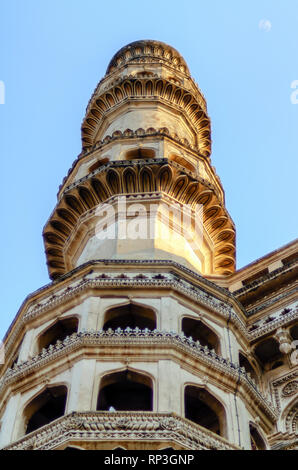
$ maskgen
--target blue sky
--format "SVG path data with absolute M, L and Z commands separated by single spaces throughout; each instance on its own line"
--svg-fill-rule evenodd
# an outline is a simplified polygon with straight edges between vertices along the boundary
M 226 205 L 237 227 L 237 268 L 241 267 L 293 240 L 297 235 L 297 188 L 298 104 L 291 103 L 291 83 L 298 78 L 298 0 L 253 0 L 246 2 L 237 0 L 141 1 L 59 0 L 2 0 L 0 23 L 0 79 L 5 85 L 5 104 L 0 104 L 1 206 L 1 284 L 0 339 L 5 332 L 25 297 L 30 293 L 49 282 L 42 238 L 42 229 L 55 204 L 58 187 L 81 148 L 80 127 L 89 98 L 113 54 L 124 45 L 135 40 L 149 38 L 163 41 L 178 49 L 188 63 L 192 74 L 205 95 L 212 124 L 213 147 L 212 160 L 222 181 L 226 194 Z

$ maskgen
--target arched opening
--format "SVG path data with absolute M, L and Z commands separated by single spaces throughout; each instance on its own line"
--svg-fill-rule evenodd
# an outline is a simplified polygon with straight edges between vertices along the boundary
M 141 329 L 149 328 L 148 329 L 153 331 L 156 327 L 156 317 L 154 311 L 150 308 L 134 304 L 127 304 L 121 306 L 110 308 L 105 314 L 103 329 L 106 330 L 109 328 L 115 329 L 119 328 L 124 329 L 128 327 L 133 328 L 137 327 Z
M 65 451 L 81 451 L 82 449 L 77 447 L 69 446 L 66 447 L 62 450 Z
M 266 445 L 263 439 L 258 431 L 254 426 L 250 424 L 250 432 L 251 446 L 252 450 L 266 450 Z
M 30 402 L 25 409 L 24 414 L 26 423 L 26 429 L 25 433 L 27 434 L 47 424 L 64 415 L 67 396 L 67 386 L 55 386 L 47 388 Z
M 91 173 L 94 171 L 95 171 L 110 161 L 109 160 L 108 158 L 104 158 L 102 159 L 97 161 L 90 166 L 88 172 Z
M 225 411 L 223 405 L 207 391 L 197 386 L 186 386 L 184 396 L 185 404 L 185 417 L 190 420 L 211 431 L 219 435 L 224 436 L 226 427 L 225 420 Z
M 192 337 L 194 341 L 199 341 L 203 346 L 207 346 L 210 349 L 214 349 L 217 354 L 221 353 L 220 352 L 220 344 L 219 339 L 217 336 L 209 327 L 199 320 L 187 317 L 182 318 L 182 330 L 184 334 L 188 337 Z
M 172 154 L 169 156 L 169 160 L 176 162 L 183 167 L 188 170 L 192 172 L 195 172 L 195 168 L 193 164 L 191 164 L 188 160 L 181 156 L 176 154 Z
M 270 369 L 272 365 L 278 361 L 282 360 L 282 354 L 279 349 L 279 344 L 273 337 L 265 339 L 256 346 L 254 351 L 262 366 L 268 370 Z
M 244 367 L 246 373 L 250 373 L 251 377 L 256 381 L 254 382 L 258 382 L 258 378 L 254 368 L 252 366 L 248 359 L 240 352 L 239 353 L 239 363 L 240 367 Z
M 62 341 L 68 336 L 78 331 L 78 320 L 76 317 L 73 317 L 59 320 L 55 323 L 40 336 L 38 342 L 38 349 L 40 352 L 43 348 L 47 348 L 49 345 L 54 344 L 59 340 Z
M 270 370 L 273 370 L 285 364 L 284 363 L 283 361 L 277 361 L 273 363 Z
M 145 375 L 128 370 L 109 374 L 103 377 L 101 381 L 97 405 L 97 410 L 124 411 L 152 411 L 153 407 L 153 395 L 152 380 Z
M 132 149 L 126 152 L 125 157 L 126 160 L 140 159 L 144 158 L 148 159 L 149 158 L 154 158 L 155 156 L 155 151 L 151 149 L 145 148 L 134 148 L 136 149 Z

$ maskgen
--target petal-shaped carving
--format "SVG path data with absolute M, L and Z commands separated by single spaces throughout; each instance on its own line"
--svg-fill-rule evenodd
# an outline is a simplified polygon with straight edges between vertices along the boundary
M 185 175 L 181 175 L 173 182 L 172 187 L 171 187 L 169 192 L 174 198 L 179 199 L 180 195 L 182 194 L 184 190 L 187 186 L 189 181 L 187 176 Z
M 143 95 L 142 86 L 142 82 L 138 80 L 137 82 L 136 80 L 134 87 L 134 91 L 136 96 L 141 96 Z
M 76 218 L 73 213 L 69 210 L 62 208 L 57 210 L 57 214 L 63 219 L 71 226 L 73 226 L 76 222 Z
M 94 178 L 91 181 L 92 188 L 93 188 L 99 200 L 99 201 L 103 201 L 107 199 L 108 199 L 109 195 L 107 189 L 103 183 L 99 180 Z
M 93 207 L 97 204 L 97 202 L 94 198 L 91 192 L 88 188 L 84 187 L 80 187 L 82 188 L 79 188 L 78 192 L 84 204 L 87 209 L 91 209 Z
M 84 208 L 78 199 L 78 198 L 73 195 L 66 195 L 65 200 L 66 204 L 76 213 L 80 215 L 84 212 Z
M 124 170 L 123 175 L 123 188 L 125 193 L 134 193 L 138 191 L 137 180 L 137 176 L 135 170 L 130 167 L 129 167 Z
M 119 194 L 121 191 L 121 186 L 120 177 L 118 172 L 114 170 L 109 170 L 107 174 L 106 180 L 111 189 L 111 193 L 114 194 Z
M 155 183 L 153 173 L 150 167 L 143 167 L 140 172 L 139 179 L 140 188 L 142 188 L 143 192 L 151 192 L 155 190 Z
M 148 80 L 145 85 L 145 94 L 148 96 L 152 96 L 153 94 L 153 82 L 150 80 Z
M 165 165 L 161 167 L 157 174 L 157 190 L 167 192 L 167 191 L 171 184 L 173 179 L 173 172 L 170 166 L 169 165 Z

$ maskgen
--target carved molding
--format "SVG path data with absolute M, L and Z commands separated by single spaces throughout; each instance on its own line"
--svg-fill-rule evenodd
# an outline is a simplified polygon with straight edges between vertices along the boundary
M 261 406 L 273 422 L 277 417 L 276 411 L 268 400 L 261 394 L 255 381 L 245 369 L 234 364 L 230 360 L 216 354 L 214 350 L 210 350 L 207 346 L 202 346 L 199 342 L 187 337 L 183 334 L 156 330 L 151 331 L 147 329 L 144 330 L 127 328 L 123 330 L 119 327 L 116 331 L 110 329 L 106 331 L 101 330 L 97 331 L 86 331 L 75 333 L 68 337 L 63 341 L 57 341 L 56 345 L 51 345 L 46 349 L 43 350 L 40 354 L 25 362 L 14 365 L 13 369 L 8 369 L 0 381 L 0 392 L 2 393 L 4 388 L 37 370 L 46 364 L 55 361 L 60 357 L 84 346 L 95 346 L 108 345 L 109 347 L 135 345 L 160 347 L 161 346 L 173 348 L 183 352 L 187 356 L 195 358 L 212 370 L 222 375 L 227 376 L 235 383 L 238 381 L 253 398 L 254 402 Z
M 230 443 L 225 439 L 200 426 L 172 413 L 134 412 L 118 412 L 114 413 L 102 412 L 77 412 L 62 417 L 8 446 L 3 450 L 48 450 L 53 449 L 70 440 L 82 441 L 97 440 L 95 441 L 128 440 L 136 441 L 141 440 L 160 440 L 173 441 L 177 442 L 186 449 L 200 450 L 205 449 L 228 450 L 236 450 L 240 447 Z
M 200 97 L 199 93 L 193 94 L 191 90 L 185 89 L 181 86 L 162 78 L 127 77 L 122 79 L 118 84 L 99 94 L 94 96 L 88 106 L 86 115 L 82 124 L 82 136 L 83 150 L 96 144 L 97 134 L 107 113 L 112 109 L 120 106 L 130 100 L 162 102 L 169 105 L 185 115 L 197 133 L 197 143 L 200 154 L 205 157 L 209 157 L 211 153 L 211 136 L 210 121 L 204 109 L 204 102 Z
M 79 218 L 85 213 L 96 208 L 100 204 L 113 196 L 118 195 L 166 193 L 180 203 L 190 205 L 194 207 L 198 204 L 203 204 L 203 223 L 213 243 L 214 249 L 214 269 L 216 274 L 229 274 L 235 271 L 235 230 L 234 225 L 224 206 L 220 201 L 213 186 L 204 179 L 187 174 L 179 164 L 162 160 L 163 161 L 153 160 L 132 162 L 124 161 L 109 163 L 102 168 L 93 172 L 76 185 L 63 194 L 45 227 L 43 234 L 48 262 L 49 272 L 52 279 L 56 279 L 67 271 L 63 251 L 67 240 L 73 232 Z

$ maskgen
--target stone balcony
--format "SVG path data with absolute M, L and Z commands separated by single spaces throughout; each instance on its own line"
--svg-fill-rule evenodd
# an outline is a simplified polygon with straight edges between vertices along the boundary
M 107 442 L 111 449 L 130 441 L 134 443 L 135 449 L 137 440 L 141 444 L 140 449 L 144 449 L 144 442 L 161 444 L 160 448 L 172 446 L 177 449 L 192 450 L 241 450 L 238 446 L 230 443 L 225 439 L 206 429 L 186 419 L 171 413 L 141 412 L 113 412 L 98 411 L 94 412 L 74 412 L 58 419 L 29 434 L 3 449 L 5 450 L 60 450 L 70 445 L 80 446 L 84 449 L 102 449 Z

